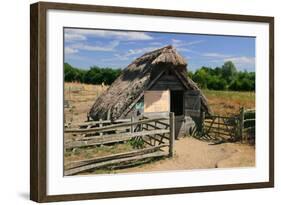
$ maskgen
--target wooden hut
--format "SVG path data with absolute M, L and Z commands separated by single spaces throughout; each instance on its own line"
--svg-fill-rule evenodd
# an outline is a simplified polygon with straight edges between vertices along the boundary
M 127 118 L 144 113 L 175 112 L 175 125 L 177 137 L 188 132 L 203 111 L 207 114 L 211 112 L 206 98 L 195 83 L 187 77 L 187 63 L 183 57 L 171 46 L 167 46 L 162 48 L 146 53 L 135 60 L 124 69 L 122 73 L 113 83 L 95 102 L 90 111 L 90 116 L 96 120 L 109 118 L 113 120 L 121 118 Z

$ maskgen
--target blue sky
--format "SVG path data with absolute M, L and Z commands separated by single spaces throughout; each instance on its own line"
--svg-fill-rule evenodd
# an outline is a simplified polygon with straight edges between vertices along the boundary
M 255 71 L 255 37 L 249 37 L 227 36 L 211 35 L 189 34 L 168 33 L 150 32 L 116 31 L 110 30 L 81 29 L 71 28 L 65 28 L 64 33 L 64 53 L 65 61 L 78 68 L 89 69 L 91 66 L 96 65 L 101 67 L 124 68 L 135 59 L 145 53 L 167 45 L 173 45 L 177 50 L 188 62 L 188 69 L 194 71 L 202 66 L 206 66 L 213 67 L 220 66 L 226 61 L 230 60 L 234 62 L 238 70 Z

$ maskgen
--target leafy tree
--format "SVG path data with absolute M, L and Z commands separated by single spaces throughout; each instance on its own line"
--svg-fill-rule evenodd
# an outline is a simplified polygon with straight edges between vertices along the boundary
M 223 79 L 222 79 L 218 76 L 211 76 L 208 81 L 207 84 L 208 89 L 215 90 L 226 90 L 227 86 L 227 82 Z
M 251 91 L 255 90 L 255 73 L 253 72 L 247 73 L 249 72 L 245 71 L 243 72 L 239 72 L 235 80 L 229 85 L 229 89 L 231 90 L 242 91 Z
M 227 81 L 231 81 L 234 80 L 237 73 L 237 70 L 233 62 L 232 61 L 228 61 L 224 63 L 221 69 L 221 73 L 222 77 L 223 78 Z
M 193 76 L 193 80 L 197 83 L 199 87 L 203 89 L 207 88 L 207 82 L 208 72 L 207 74 L 206 69 L 201 69 L 197 70 Z

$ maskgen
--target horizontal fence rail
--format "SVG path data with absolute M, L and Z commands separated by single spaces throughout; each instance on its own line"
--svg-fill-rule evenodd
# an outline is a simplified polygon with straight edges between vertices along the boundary
M 131 127 L 133 125 L 143 124 L 144 123 L 157 121 L 169 119 L 167 118 L 156 118 L 154 119 L 149 119 L 141 120 L 134 122 L 127 122 L 118 124 L 114 124 L 102 127 L 91 128 L 87 129 L 67 129 L 66 128 L 65 133 L 91 133 L 105 131 L 110 131 L 116 129 L 114 128 L 127 127 Z

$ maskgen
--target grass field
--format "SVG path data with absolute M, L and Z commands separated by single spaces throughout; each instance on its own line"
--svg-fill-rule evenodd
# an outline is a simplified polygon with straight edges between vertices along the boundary
M 207 90 L 203 90 L 204 95 L 207 97 L 208 101 L 209 104 L 215 115 L 216 114 L 224 116 L 227 116 L 239 113 L 239 108 L 243 107 L 247 109 L 254 109 L 255 107 L 255 93 L 253 92 L 248 92 L 228 91 L 221 91 Z
M 98 85 L 93 85 L 77 83 L 65 83 L 64 86 L 64 100 L 68 102 L 69 103 L 69 107 L 64 109 L 65 118 L 65 122 L 77 123 L 81 123 L 87 119 L 87 114 L 89 111 L 94 102 L 100 94 L 102 94 L 107 88 L 106 86 Z
M 246 145 L 228 144 L 210 147 L 206 142 L 198 142 L 186 137 L 182 142 L 177 142 L 176 149 L 178 156 L 173 159 L 166 160 L 162 163 L 151 163 L 134 169 L 130 169 L 131 171 L 160 170 L 168 170 L 172 168 L 177 169 L 206 168 L 217 167 L 246 166 L 254 166 L 255 152 L 253 146 L 252 148 Z M 64 108 L 64 115 L 65 123 L 77 124 L 86 121 L 88 112 L 96 99 L 100 95 L 107 89 L 107 86 L 97 85 L 91 85 L 76 83 L 65 83 L 64 98 L 68 103 L 68 107 Z M 240 92 L 203 90 L 203 92 L 207 98 L 210 106 L 214 113 L 225 116 L 239 113 L 239 107 L 251 108 L 255 108 L 255 96 L 254 92 Z M 106 146 L 85 148 L 75 149 L 71 151 L 64 152 L 64 163 L 66 164 L 71 161 L 82 160 L 132 150 L 132 147 L 127 143 L 110 146 Z M 206 156 L 213 152 L 214 157 L 206 157 L 209 159 L 198 159 L 192 155 L 198 155 L 192 151 L 195 146 L 199 150 L 205 150 Z M 76 137 L 70 134 L 64 134 L 64 140 L 74 140 Z M 222 160 L 227 163 L 226 156 L 231 157 L 231 164 L 223 165 Z M 97 170 L 93 173 L 107 173 L 107 170 Z M 190 153 L 186 153 L 186 150 L 190 150 Z M 113 171 L 109 173 L 116 173 Z M 187 148 L 191 145 L 190 149 Z

